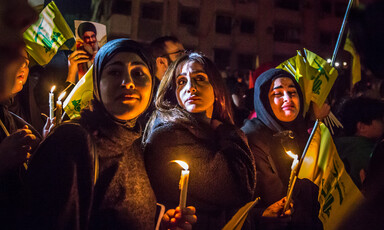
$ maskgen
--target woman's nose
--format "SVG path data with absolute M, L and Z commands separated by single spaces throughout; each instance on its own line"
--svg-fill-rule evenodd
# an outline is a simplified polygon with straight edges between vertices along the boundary
M 129 74 L 125 74 L 127 75 L 123 78 L 122 85 L 122 86 L 127 88 L 128 89 L 134 89 L 135 87 L 135 86 L 134 82 L 132 78 Z
M 284 98 L 283 96 L 284 100 L 285 101 L 290 101 L 291 100 L 291 96 L 288 92 L 284 92 Z
M 196 87 L 193 81 L 189 81 L 187 84 L 187 92 L 190 93 L 195 93 L 197 91 L 196 88 Z

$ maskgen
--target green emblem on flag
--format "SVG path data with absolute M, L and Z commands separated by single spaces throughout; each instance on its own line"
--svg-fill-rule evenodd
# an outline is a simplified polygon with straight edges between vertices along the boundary
M 45 65 L 49 63 L 52 58 L 57 52 L 60 49 L 70 49 L 74 48 L 75 40 L 74 36 L 68 25 L 54 2 L 52 1 L 46 6 L 40 14 L 38 20 L 25 31 L 23 35 L 26 46 L 27 51 L 31 56 L 40 65 Z

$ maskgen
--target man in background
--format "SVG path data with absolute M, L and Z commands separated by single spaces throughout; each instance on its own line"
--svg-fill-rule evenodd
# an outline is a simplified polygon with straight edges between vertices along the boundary
M 169 65 L 179 57 L 185 52 L 185 50 L 182 44 L 176 37 L 172 36 L 163 36 L 165 37 L 160 37 L 154 40 L 150 45 L 153 57 L 155 58 L 156 66 L 156 77 L 160 82 L 163 77 Z

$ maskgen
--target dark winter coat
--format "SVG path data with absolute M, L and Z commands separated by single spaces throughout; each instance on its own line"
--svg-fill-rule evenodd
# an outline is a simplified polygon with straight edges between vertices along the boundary
M 282 70 L 272 69 L 259 76 L 255 83 L 255 93 L 254 100 L 257 117 L 251 120 L 246 121 L 245 125 L 241 128 L 247 136 L 250 147 L 255 158 L 257 173 L 257 185 L 254 196 L 261 197 L 258 207 L 264 209 L 287 195 L 288 185 L 293 159 L 284 152 L 290 150 L 300 156 L 304 149 L 308 135 L 302 115 L 303 107 L 303 96 L 300 87 L 292 75 Z M 317 200 L 318 192 L 318 187 L 307 179 L 297 181 L 293 194 L 294 206 L 294 213 L 290 225 L 293 229 L 322 228 L 322 224 L 317 217 L 320 206 Z M 273 81 L 280 77 L 285 77 L 290 78 L 295 85 L 300 99 L 300 114 L 291 122 L 283 122 L 277 119 L 272 111 L 268 98 L 270 87 Z
M 135 229 L 139 230 L 146 229 L 154 229 L 156 201 L 145 170 L 144 161 L 140 145 L 140 134 L 137 130 L 118 125 L 107 118 L 105 114 L 85 110 L 79 122 L 65 123 L 54 130 L 41 145 L 31 161 L 27 177 L 29 208 L 27 224 L 33 229 Z
M 152 186 L 159 202 L 165 204 L 167 208 L 177 206 L 179 201 L 179 193 L 178 186 L 181 170 L 180 166 L 169 161 L 176 160 L 182 160 L 189 164 L 190 172 L 188 191 L 187 205 L 196 206 L 198 221 L 193 229 L 221 229 L 237 210 L 247 202 L 252 201 L 255 184 L 255 169 L 253 159 L 243 133 L 232 125 L 221 124 L 215 131 L 208 126 L 198 126 L 190 124 L 170 122 L 164 123 L 161 119 L 157 119 L 154 124 L 152 134 L 148 137 L 145 149 L 145 162 Z
M 23 205 L 21 201 L 21 193 L 23 185 L 23 181 L 26 170 L 22 164 L 19 167 L 9 170 L 0 175 L 0 218 L 1 228 L 8 229 L 15 229 L 15 225 L 17 224 L 17 218 L 21 215 L 20 212 L 19 207 Z M 36 137 L 38 140 L 42 140 L 40 134 L 29 124 L 21 118 L 14 114 L 8 110 L 9 100 L 7 102 L 0 104 L 0 118 L 9 133 L 11 134 L 27 125 L 28 127 Z M 1 127 L 0 130 L 0 142 L 2 142 L 7 136 Z M 32 153 L 34 150 L 33 148 L 30 152 Z

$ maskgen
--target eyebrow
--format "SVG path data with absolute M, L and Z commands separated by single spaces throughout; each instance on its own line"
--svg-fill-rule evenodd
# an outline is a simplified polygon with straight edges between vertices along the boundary
M 116 61 L 111 63 L 105 64 L 107 65 L 103 68 L 109 67 L 107 66 L 119 65 L 124 66 L 125 64 L 121 61 Z M 142 62 L 138 61 L 134 61 L 136 62 L 131 62 L 131 65 L 134 66 L 142 66 L 146 67 L 146 64 Z
M 192 74 L 197 74 L 201 73 L 207 75 L 207 73 L 202 70 L 196 70 L 198 71 L 193 71 Z M 180 76 L 184 76 L 187 74 L 185 73 L 181 73 L 177 76 L 179 77 Z
M 272 90 L 283 88 L 283 86 L 281 85 L 274 87 Z M 291 84 L 293 85 L 289 85 L 288 88 L 295 88 L 296 89 L 295 85 Z

